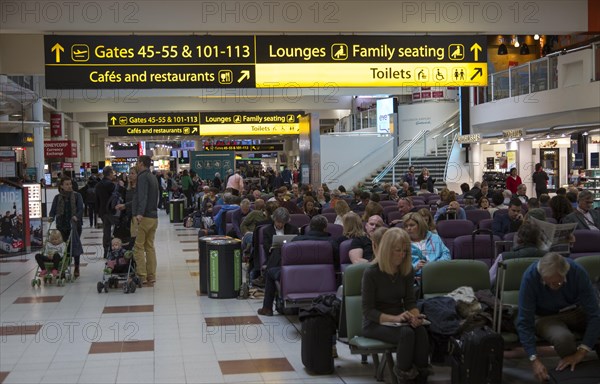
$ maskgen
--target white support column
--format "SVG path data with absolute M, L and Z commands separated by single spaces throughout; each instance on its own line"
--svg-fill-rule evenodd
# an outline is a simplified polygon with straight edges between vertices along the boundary
M 69 140 L 75 141 L 77 146 L 77 157 L 73 159 L 73 169 L 74 175 L 79 175 L 82 147 L 80 139 L 80 124 L 76 121 L 72 121 L 71 124 L 70 135 Z
M 531 177 L 534 171 L 535 162 L 532 158 L 532 141 L 519 141 L 518 144 L 517 160 L 518 164 L 518 173 L 521 178 L 523 182 L 527 187 L 527 196 L 535 196 L 535 191 L 533 188 L 533 183 Z
M 79 131 L 80 133 L 80 140 L 78 144 L 79 146 L 80 158 L 82 162 L 91 162 L 91 150 L 90 133 L 89 129 L 85 128 L 86 127 L 81 127 Z
M 482 163 L 482 147 L 480 143 L 472 143 L 470 146 L 470 155 L 472 171 L 471 173 L 473 177 L 473 183 L 478 181 L 482 181 L 483 177 L 483 171 L 485 164 Z
M 36 181 L 38 181 L 44 177 L 44 165 L 45 161 L 44 156 L 44 129 L 42 125 L 38 125 L 33 128 L 34 142 L 34 152 L 33 161 L 37 170 L 37 174 Z M 38 99 L 32 106 L 32 121 L 43 122 L 43 104 L 42 99 Z

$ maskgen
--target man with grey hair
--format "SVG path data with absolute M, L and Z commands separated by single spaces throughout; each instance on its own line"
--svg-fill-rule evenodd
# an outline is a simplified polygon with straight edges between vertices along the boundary
M 552 252 L 547 254 L 527 268 L 523 276 L 519 292 L 519 308 L 517 326 L 520 341 L 531 362 L 535 378 L 541 381 L 548 379 L 548 373 L 546 368 L 536 355 L 536 335 L 550 342 L 561 359 L 556 367 L 559 371 L 569 367 L 573 370 L 578 363 L 594 348 L 600 335 L 600 309 L 597 296 L 590 278 L 585 269 L 570 259 L 564 257 L 557 253 Z M 573 330 L 584 334 L 582 342 L 577 346 Z
M 592 209 L 594 201 L 594 195 L 588 190 L 582 190 L 578 195 L 577 200 L 578 206 L 574 211 L 563 218 L 562 223 L 577 223 L 577 229 L 583 229 L 599 231 L 600 229 L 600 213 L 596 210 Z

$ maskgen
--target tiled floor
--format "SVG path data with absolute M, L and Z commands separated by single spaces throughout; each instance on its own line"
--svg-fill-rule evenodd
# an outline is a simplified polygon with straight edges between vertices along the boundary
M 360 356 L 350 355 L 347 345 L 337 342 L 339 357 L 335 360 L 336 371 L 333 375 L 315 376 L 308 373 L 301 362 L 299 324 L 296 317 L 258 317 L 256 313 L 263 300 L 212 299 L 198 295 L 198 265 L 193 244 L 197 231 L 169 223 L 167 216 L 162 211 L 156 237 L 158 260 L 157 282 L 153 288 L 144 287 L 131 294 L 125 294 L 119 288 L 98 295 L 96 285 L 102 279 L 103 259 L 100 245 L 101 230 L 86 228 L 82 237 L 85 253 L 81 262 L 87 264 L 78 280 L 63 287 L 48 285 L 34 288 L 30 285 L 36 269 L 32 255 L 0 260 L 0 383 L 283 383 L 375 383 L 372 364 L 361 365 Z M 505 361 L 505 383 L 523 383 L 531 381 L 528 362 L 521 356 Z M 436 367 L 430 383 L 449 383 L 449 367 Z

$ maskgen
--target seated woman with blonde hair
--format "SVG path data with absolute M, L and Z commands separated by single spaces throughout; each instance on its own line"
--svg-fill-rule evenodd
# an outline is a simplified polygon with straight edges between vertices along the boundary
M 429 353 L 429 343 L 427 330 L 423 327 L 424 317 L 418 310 L 413 288 L 414 274 L 411 264 L 411 241 L 406 231 L 399 228 L 391 228 L 384 233 L 379 246 L 377 259 L 365 270 L 362 281 L 363 336 L 368 337 L 397 345 L 396 365 L 392 368 L 396 376 L 403 382 L 426 383 L 430 371 L 428 363 Z M 393 326 L 401 323 L 405 323 L 405 326 Z

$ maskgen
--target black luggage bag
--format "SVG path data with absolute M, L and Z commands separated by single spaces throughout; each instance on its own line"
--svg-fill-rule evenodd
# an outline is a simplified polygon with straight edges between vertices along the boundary
M 332 353 L 333 341 L 333 336 L 335 333 L 335 325 L 331 316 L 311 316 L 306 318 L 302 321 L 301 340 L 301 356 L 303 364 L 309 372 L 316 374 L 332 374 L 334 371 L 334 361 Z
M 554 384 L 566 383 L 573 384 L 596 384 L 600 383 L 600 361 L 594 359 L 580 362 L 573 371 L 568 367 L 561 371 L 557 371 L 553 369 L 548 369 L 549 383 Z
M 340 300 L 333 294 L 328 295 L 324 294 L 314 299 L 312 306 L 305 310 L 301 310 L 299 314 L 299 319 L 302 325 L 301 330 L 301 356 L 303 364 L 309 372 L 316 374 L 330 374 L 334 372 L 334 361 L 332 352 L 334 340 L 336 334 L 338 317 L 340 308 Z
M 451 366 L 451 384 L 502 384 L 502 379 L 503 357 L 504 341 L 501 335 L 495 332 L 488 327 L 481 327 L 465 333 L 458 339 L 452 339 Z

